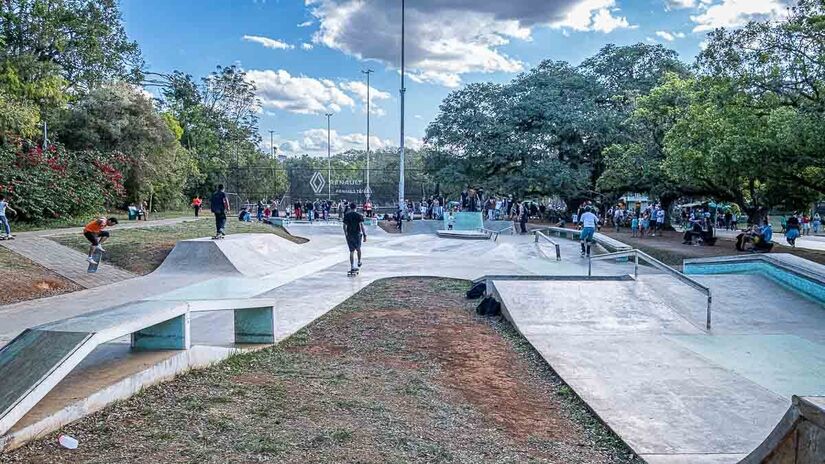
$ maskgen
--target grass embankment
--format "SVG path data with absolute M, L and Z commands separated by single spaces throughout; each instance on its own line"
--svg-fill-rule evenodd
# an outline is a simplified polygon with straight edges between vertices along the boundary
M 378 281 L 278 346 L 234 357 L 230 360 L 145 390 L 134 397 L 70 425 L 60 432 L 79 438 L 80 446 L 75 452 L 58 448 L 55 433 L 1 458 L 0 462 L 150 462 L 183 463 L 268 462 L 291 463 L 349 462 L 371 463 L 442 462 L 469 463 L 489 462 L 610 463 L 640 463 L 617 437 L 601 424 L 509 324 L 476 317 L 463 295 L 467 282 L 442 279 L 406 278 Z
M 17 221 L 12 218 L 11 226 L 13 233 L 42 230 L 75 227 L 81 227 L 96 217 L 94 214 L 87 217 L 73 218 L 75 217 L 49 220 L 32 223 L 22 222 Z M 184 210 L 178 210 L 155 212 L 150 214 L 147 222 L 151 223 L 152 221 L 182 217 L 193 217 L 193 211 L 189 209 Z M 119 221 L 128 222 L 128 215 L 126 211 L 117 210 L 100 213 L 101 216 L 112 217 L 116 217 Z
M 117 226 L 110 229 L 112 236 L 104 245 L 106 252 L 103 257 L 104 261 L 137 274 L 144 275 L 150 273 L 159 266 L 172 249 L 177 241 L 212 236 L 215 232 L 214 220 L 208 217 L 197 221 L 191 221 L 173 225 L 124 229 L 118 230 Z M 271 233 L 301 244 L 305 240 L 288 234 L 284 229 L 266 224 L 240 222 L 228 217 L 226 234 L 251 233 Z M 84 252 L 88 252 L 89 242 L 80 234 L 49 237 L 59 243 Z
M 0 247 L 0 279 L 3 289 L 0 293 L 0 305 L 8 304 L 71 292 L 81 289 L 78 285 L 19 255 L 4 248 Z

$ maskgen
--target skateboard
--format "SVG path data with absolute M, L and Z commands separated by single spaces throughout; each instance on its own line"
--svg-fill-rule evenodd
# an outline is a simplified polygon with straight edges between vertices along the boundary
M 7 236 L 6 235 L 2 235 L 1 237 L 0 235 L 0 240 L 14 240 L 15 238 L 15 237 L 11 235 Z
M 95 262 L 89 264 L 87 271 L 89 273 L 96 273 L 102 258 L 103 252 L 96 249 L 92 256 Z
M 352 277 L 358 276 L 360 272 L 360 269 L 355 269 L 347 272 L 347 276 Z
M 223 239 L 225 238 L 225 234 L 218 234 L 212 237 L 213 240 L 218 240 Z

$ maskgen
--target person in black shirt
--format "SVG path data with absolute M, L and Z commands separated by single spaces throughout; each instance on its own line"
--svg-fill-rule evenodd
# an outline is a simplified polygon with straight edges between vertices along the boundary
M 349 210 L 344 216 L 343 221 L 343 227 L 350 254 L 350 259 L 351 271 L 357 271 L 362 265 L 361 261 L 362 257 L 361 248 L 362 237 L 365 242 L 367 237 L 363 224 L 364 220 L 363 216 L 356 211 L 357 205 L 354 202 L 349 204 Z M 355 264 L 354 255 L 357 252 L 357 268 Z
M 225 236 L 225 227 L 227 214 L 230 210 L 230 206 L 222 184 L 219 184 L 215 193 L 211 196 L 210 207 L 215 216 L 216 226 L 216 238 Z

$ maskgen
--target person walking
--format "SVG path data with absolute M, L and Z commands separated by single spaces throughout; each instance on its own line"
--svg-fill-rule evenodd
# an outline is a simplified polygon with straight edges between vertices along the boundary
M 813 230 L 814 234 L 818 234 L 820 231 L 822 224 L 821 217 L 819 213 L 818 212 L 814 214 L 812 223 L 813 225 Z
M 5 195 L 0 194 L 0 224 L 3 226 L 5 234 L 2 238 L 5 239 L 14 239 L 14 236 L 12 235 L 9 221 L 6 215 L 7 210 L 15 214 L 17 213 L 9 204 L 6 200 Z
M 216 191 L 212 194 L 210 202 L 210 208 L 215 217 L 216 229 L 216 234 L 213 238 L 221 238 L 225 237 L 225 229 L 227 214 L 230 214 L 230 205 L 226 194 L 224 191 L 224 184 L 219 184 Z
M 344 216 L 343 221 L 343 228 L 349 252 L 350 268 L 350 274 L 357 273 L 362 265 L 362 253 L 361 249 L 362 241 L 362 237 L 364 242 L 368 239 L 364 226 L 364 217 L 356 211 L 357 207 L 356 203 L 352 202 L 349 206 L 349 210 Z M 357 268 L 355 259 L 357 254 Z
M 199 195 L 193 199 L 191 204 L 194 210 L 194 213 L 195 217 L 199 217 L 199 212 L 201 208 L 202 204 L 202 200 Z
M 795 213 L 787 219 L 785 235 L 786 239 L 791 246 L 795 248 L 795 243 L 796 239 L 800 236 L 800 222 Z
M 527 233 L 526 223 L 527 224 L 529 216 L 529 209 L 526 202 L 519 202 L 519 217 L 520 231 L 522 235 Z

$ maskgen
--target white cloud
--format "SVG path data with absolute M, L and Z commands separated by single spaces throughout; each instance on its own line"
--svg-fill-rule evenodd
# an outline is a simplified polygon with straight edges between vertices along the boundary
M 280 150 L 288 155 L 301 155 L 306 154 L 314 156 L 319 156 L 326 155 L 327 151 L 327 128 L 319 128 L 317 129 L 310 129 L 302 132 L 299 140 L 286 140 L 281 142 L 279 146 Z M 362 133 L 339 134 L 335 128 L 329 131 L 330 150 L 333 154 L 353 149 L 360 150 L 365 149 L 366 145 L 366 135 Z M 372 135 L 370 138 L 370 149 L 380 149 L 393 146 L 392 141 Z
M 710 3 L 714 0 L 665 0 L 665 6 L 666 10 L 679 9 L 686 9 L 699 7 Z
M 409 136 L 405 136 L 405 147 L 416 150 L 421 149 L 424 144 L 423 139 Z
M 671 42 L 677 39 L 685 38 L 685 34 L 681 32 L 673 32 L 673 33 L 665 31 L 656 31 L 656 35 L 666 41 Z
M 314 24 L 315 23 L 311 20 L 309 20 L 301 23 L 297 24 L 297 27 L 301 28 L 306 27 L 308 27 Z
M 303 50 L 309 50 L 313 49 L 313 45 L 310 43 L 303 43 L 302 42 L 301 47 Z
M 246 77 L 257 86 L 256 92 L 264 108 L 274 108 L 301 114 L 322 114 L 329 111 L 340 112 L 343 107 L 355 107 L 355 100 L 339 88 L 335 82 L 327 79 L 319 79 L 303 76 L 293 76 L 285 70 L 249 70 Z
M 279 40 L 261 36 L 244 35 L 242 38 L 244 40 L 257 43 L 262 45 L 267 48 L 278 49 L 293 49 L 294 46 Z
M 700 14 L 691 16 L 691 20 L 695 23 L 694 32 L 706 31 L 721 27 L 733 28 L 741 26 L 750 21 L 777 19 L 787 16 L 788 6 L 784 0 L 722 0 L 706 7 L 708 8 Z
M 365 83 L 360 81 L 349 81 L 340 84 L 341 88 L 351 93 L 356 95 L 358 99 L 362 102 L 362 110 L 366 112 L 367 87 Z M 375 100 L 385 100 L 390 99 L 391 95 L 387 92 L 381 91 L 371 86 L 370 87 L 369 97 L 370 99 L 370 108 L 371 114 L 382 116 L 386 114 L 385 111 L 376 104 Z
M 407 4 L 406 17 L 406 57 L 411 79 L 420 82 L 428 82 L 453 87 L 460 85 L 462 75 L 467 73 L 518 72 L 524 69 L 524 63 L 516 57 L 509 56 L 500 49 L 512 40 L 531 40 L 532 28 L 545 26 L 607 32 L 624 27 L 631 27 L 626 18 L 614 16 L 616 0 L 519 0 L 497 1 L 445 0 L 418 0 Z M 395 0 L 305 0 L 320 26 L 312 41 L 362 59 L 377 60 L 392 68 L 399 68 L 400 30 L 400 4 Z
M 618 11 L 615 0 L 583 0 L 571 8 L 564 19 L 553 23 L 552 26 L 556 28 L 567 28 L 579 31 L 596 31 L 605 33 L 609 33 L 616 29 L 625 28 L 634 28 L 637 26 L 631 26 L 625 16 L 614 16 L 614 12 Z

